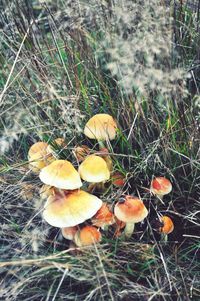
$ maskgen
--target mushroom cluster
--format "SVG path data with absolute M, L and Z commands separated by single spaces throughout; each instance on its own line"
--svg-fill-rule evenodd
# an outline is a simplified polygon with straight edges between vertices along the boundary
M 143 221 L 148 216 L 148 211 L 143 202 L 140 198 L 130 195 L 125 195 L 117 201 L 114 207 L 104 202 L 95 195 L 95 191 L 104 191 L 107 184 L 111 185 L 122 190 L 126 183 L 126 176 L 120 171 L 113 170 L 113 161 L 109 152 L 110 140 L 115 139 L 117 132 L 117 124 L 111 115 L 105 114 L 96 114 L 85 125 L 84 133 L 86 137 L 93 140 L 97 140 L 99 147 L 97 151 L 91 149 L 86 145 L 75 146 L 72 152 L 76 160 L 74 165 L 68 160 L 59 158 L 59 148 L 68 148 L 67 144 L 63 138 L 57 138 L 50 144 L 43 142 L 37 142 L 30 147 L 28 154 L 29 166 L 32 171 L 39 174 L 39 177 L 43 185 L 40 190 L 40 194 L 41 200 L 45 200 L 43 211 L 43 219 L 51 226 L 60 228 L 63 237 L 74 242 L 78 247 L 96 244 L 101 241 L 102 236 L 101 231 L 106 231 L 110 225 L 115 227 L 114 237 L 116 237 L 120 235 L 123 228 L 125 237 L 130 237 L 133 232 L 135 224 Z M 160 198 L 171 191 L 171 183 L 165 178 L 158 177 L 152 181 L 150 191 Z M 162 230 L 168 227 L 163 226 Z M 160 231 L 164 233 L 165 229 Z

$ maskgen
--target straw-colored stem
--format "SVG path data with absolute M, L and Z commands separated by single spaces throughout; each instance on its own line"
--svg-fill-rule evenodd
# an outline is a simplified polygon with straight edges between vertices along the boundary
M 135 225 L 134 223 L 126 223 L 126 224 L 125 228 L 124 233 L 127 238 L 131 237 L 131 236 L 133 233 Z

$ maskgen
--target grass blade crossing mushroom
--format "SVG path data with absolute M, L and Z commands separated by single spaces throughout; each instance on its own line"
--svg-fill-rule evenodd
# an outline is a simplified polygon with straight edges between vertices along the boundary
M 167 178 L 163 177 L 156 177 L 156 178 L 152 180 L 151 184 L 150 191 L 154 194 L 160 199 L 162 200 L 164 195 L 168 194 L 170 193 L 172 189 L 172 185 L 170 181 Z

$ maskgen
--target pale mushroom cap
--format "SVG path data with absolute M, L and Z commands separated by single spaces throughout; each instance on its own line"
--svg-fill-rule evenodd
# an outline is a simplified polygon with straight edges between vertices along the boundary
M 103 140 L 101 141 L 107 140 L 111 140 L 115 139 L 116 133 L 117 125 L 113 117 L 108 114 L 96 114 L 90 119 L 89 120 L 86 125 L 84 130 L 84 134 L 89 138 L 92 139 Z
M 28 158 L 30 159 L 33 155 L 37 154 L 38 156 L 39 157 L 37 158 L 42 157 L 47 155 L 47 150 L 48 144 L 45 142 L 37 142 L 31 146 L 28 152 Z
M 37 172 L 48 165 L 53 161 L 55 160 L 53 156 L 50 154 L 49 154 L 47 150 L 48 144 L 44 142 L 37 142 L 30 147 L 28 154 L 29 165 L 30 169 L 32 169 L 33 172 Z
M 169 234 L 174 230 L 174 226 L 173 222 L 171 218 L 167 216 L 162 216 L 161 219 L 161 223 L 162 221 L 163 225 L 164 226 L 160 227 L 160 232 L 165 234 Z
M 52 186 L 54 186 L 61 189 L 73 190 L 81 187 L 82 183 L 79 174 L 70 162 L 66 160 L 56 160 L 46 167 L 42 169 L 39 175 L 41 181 L 46 184 Z
M 63 237 L 69 240 L 73 240 L 75 235 L 78 230 L 78 227 L 76 226 L 72 226 L 74 227 L 65 227 L 61 229 L 61 230 Z
M 84 191 L 80 190 L 70 191 L 68 195 L 58 195 L 50 196 L 47 201 L 44 207 L 43 216 L 46 221 L 51 225 L 55 227 L 59 227 L 61 228 L 66 227 L 70 227 L 75 226 L 85 221 L 95 215 L 95 214 L 100 208 L 103 202 L 99 198 Z
M 170 181 L 164 177 L 156 177 L 153 181 L 152 179 L 151 186 L 151 190 L 154 194 L 159 195 L 165 195 L 171 192 L 172 188 L 172 185 Z
M 119 202 L 115 205 L 114 212 L 115 216 L 121 221 L 125 222 L 126 223 L 136 223 L 140 222 L 145 219 L 148 214 L 148 211 L 143 203 L 139 198 L 130 196 L 126 196 L 125 200 L 123 203 Z
M 110 172 L 106 163 L 105 160 L 98 156 L 94 155 L 90 155 L 83 161 L 79 167 L 79 173 L 82 179 L 88 182 L 95 183 L 97 183 L 105 181 L 109 179 L 110 177 Z
M 101 234 L 98 229 L 92 226 L 86 226 L 80 230 L 76 232 L 74 239 L 76 245 L 80 247 L 82 246 L 86 246 L 91 245 L 97 243 L 101 241 Z

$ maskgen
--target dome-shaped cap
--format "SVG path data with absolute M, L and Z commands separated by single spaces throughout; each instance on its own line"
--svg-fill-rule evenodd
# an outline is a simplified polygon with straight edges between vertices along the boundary
M 105 181 L 109 179 L 110 177 L 110 172 L 106 163 L 104 159 L 98 156 L 94 155 L 90 155 L 83 161 L 79 167 L 79 173 L 82 179 L 88 182 L 95 183 L 97 183 Z
M 153 193 L 157 195 L 165 195 L 171 192 L 172 188 L 172 184 L 171 183 L 167 178 L 163 177 L 157 177 L 153 180 L 152 180 L 151 184 L 151 188 L 150 188 Z
M 170 234 L 174 229 L 174 224 L 171 218 L 167 216 L 162 216 L 161 219 L 161 223 L 163 223 L 163 226 L 159 229 L 161 233 L 168 234 Z
M 116 133 L 117 125 L 113 117 L 108 114 L 96 114 L 90 119 L 89 120 L 86 125 L 84 130 L 84 134 L 89 138 L 92 139 L 103 140 L 101 141 L 107 140 L 111 140 L 115 139 Z
M 140 222 L 145 219 L 148 214 L 148 211 L 143 203 L 139 198 L 130 196 L 131 195 L 127 195 L 125 198 L 124 202 L 119 202 L 115 205 L 114 212 L 115 216 L 121 221 L 125 222 L 126 223 L 136 223 Z
M 97 228 L 92 226 L 85 226 L 80 230 L 76 232 L 74 239 L 76 245 L 80 247 L 85 246 L 91 245 L 97 243 L 101 241 L 101 234 Z
M 47 156 L 47 150 L 48 144 L 46 142 L 42 142 L 40 141 L 35 143 L 30 147 L 30 148 L 28 152 L 28 158 L 30 159 L 33 155 L 38 154 L 40 154 L 41 157 L 45 156 L 46 154 Z
M 28 152 L 28 155 L 29 165 L 32 170 L 32 171 L 37 172 L 43 168 L 48 165 L 53 161 L 55 160 L 53 156 L 48 152 L 47 147 L 48 149 L 48 144 L 44 142 L 37 142 L 31 146 Z
M 52 226 L 61 228 L 66 227 L 70 227 L 75 226 L 85 221 L 95 215 L 96 212 L 101 208 L 102 202 L 100 199 L 93 195 L 81 190 L 75 190 L 70 192 L 66 195 L 61 194 L 61 195 L 57 194 L 49 197 L 44 207 L 43 216 L 46 221 Z
M 61 189 L 72 190 L 79 188 L 83 185 L 82 184 L 79 174 L 70 162 L 66 160 L 56 160 L 46 167 L 42 169 L 39 175 L 41 181 L 46 184 L 52 186 L 54 186 Z

